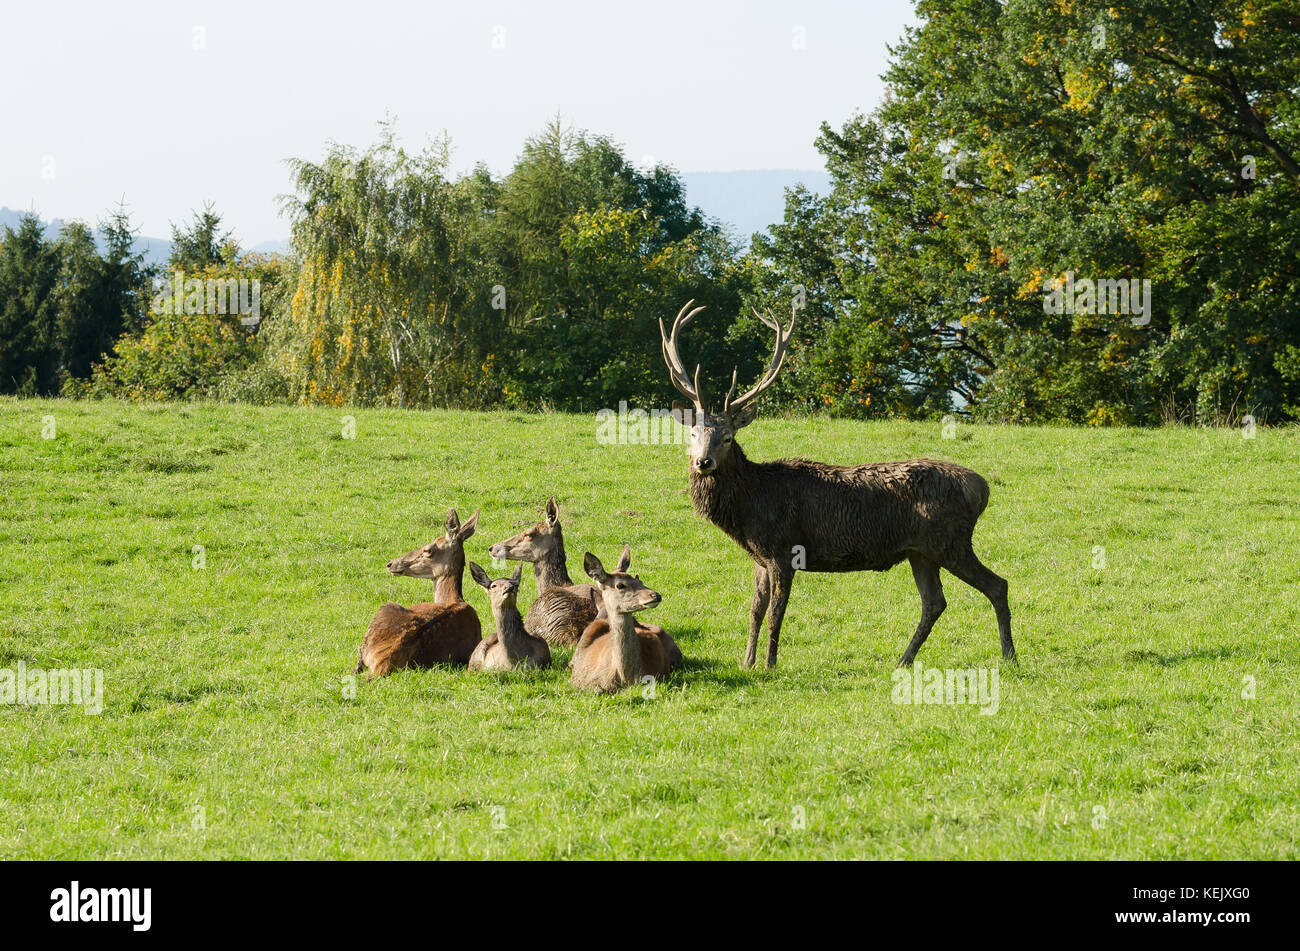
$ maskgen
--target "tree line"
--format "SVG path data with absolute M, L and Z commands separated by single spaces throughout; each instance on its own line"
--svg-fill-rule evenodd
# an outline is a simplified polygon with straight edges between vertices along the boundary
M 292 161 L 292 254 L 268 257 L 241 252 L 210 207 L 173 233 L 173 259 L 156 271 L 131 252 L 131 224 L 121 208 L 105 223 L 101 252 L 84 224 L 71 225 L 50 242 L 31 217 L 0 241 L 0 391 L 14 393 L 332 404 L 593 409 L 618 405 L 666 406 L 672 395 L 659 353 L 658 324 L 690 297 L 709 306 L 692 327 L 687 356 L 713 371 L 705 392 L 725 392 L 733 364 L 744 382 L 758 376 L 772 341 L 751 308 L 799 317 L 786 371 L 765 399 L 782 408 L 859 417 L 964 414 L 993 421 L 1133 424 L 1300 418 L 1300 99 L 1300 11 L 1284 0 L 1195 4 L 1142 0 L 1060 3 L 1043 0 L 920 0 L 917 23 L 894 48 L 881 106 L 817 137 L 833 185 L 826 195 L 790 190 L 783 220 L 743 246 L 689 203 L 673 169 L 635 167 L 610 139 L 552 124 L 526 143 L 509 173 L 450 174 L 446 140 L 409 153 L 386 122 L 368 149 L 331 145 L 320 162 Z M 170 273 L 201 281 L 243 278 L 260 282 L 261 320 L 150 306 Z

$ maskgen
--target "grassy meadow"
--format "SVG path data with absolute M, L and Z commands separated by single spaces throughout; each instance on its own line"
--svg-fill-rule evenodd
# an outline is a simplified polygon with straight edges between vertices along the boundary
M 0 706 L 0 858 L 1300 858 L 1300 476 L 1300 430 L 1073 430 L 959 425 L 952 440 L 936 424 L 760 418 L 740 439 L 752 459 L 798 454 L 842 464 L 929 455 L 970 465 L 990 481 L 993 495 L 975 536 L 977 553 L 1009 582 L 1019 666 L 1001 665 L 993 610 L 981 595 L 944 573 L 949 607 L 918 657 L 926 667 L 999 669 L 999 707 L 892 703 L 893 668 L 919 618 L 920 603 L 906 563 L 885 574 L 797 575 L 776 671 L 739 670 L 753 576 L 747 556 L 690 508 L 682 446 L 599 445 L 594 416 L 0 400 L 0 668 L 102 668 L 104 712 L 61 706 Z M 450 506 L 483 513 L 468 552 L 488 566 L 487 547 L 534 522 L 547 495 L 558 497 L 575 581 L 586 548 L 612 564 L 624 540 L 632 545 L 634 570 L 665 599 L 644 617 L 675 634 L 688 663 L 651 697 L 638 689 L 603 698 L 573 692 L 565 668 L 504 677 L 438 669 L 349 686 L 361 634 L 379 604 L 431 599 L 431 582 L 388 576 L 385 561 L 435 537 Z M 490 630 L 486 595 L 465 577 L 466 596 Z M 536 590 L 526 565 L 521 610 Z

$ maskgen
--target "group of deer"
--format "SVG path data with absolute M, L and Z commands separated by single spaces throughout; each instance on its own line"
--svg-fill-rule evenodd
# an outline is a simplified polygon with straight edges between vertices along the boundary
M 779 375 L 793 333 L 794 313 L 787 329 L 768 315 L 754 312 L 777 336 L 769 367 L 754 387 L 736 398 L 736 371 L 718 413 L 705 409 L 698 364 L 691 378 L 678 352 L 678 334 L 702 309 L 688 300 L 667 332 L 660 320 L 661 351 L 673 384 L 692 404 L 674 403 L 674 413 L 689 430 L 689 487 L 694 510 L 734 539 L 755 562 L 755 584 L 742 667 L 754 666 L 761 625 L 768 616 L 767 667 L 776 665 L 780 632 L 796 569 L 819 572 L 884 571 L 908 560 L 922 601 L 922 617 L 898 665 L 909 666 L 946 606 L 940 576 L 941 567 L 981 592 L 994 606 L 1004 659 L 1015 660 L 1006 581 L 982 564 L 973 550 L 973 530 L 989 499 L 989 484 L 976 472 L 952 463 L 926 459 L 859 465 L 831 465 L 798 458 L 756 463 L 746 458 L 734 435 L 755 420 L 757 398 Z M 515 603 L 520 574 L 490 582 L 481 568 L 471 563 L 473 578 L 489 592 L 498 634 L 480 643 L 477 615 L 461 598 L 462 544 L 473 531 L 478 512 L 463 527 L 451 512 L 445 537 L 388 564 L 391 572 L 436 579 L 435 603 L 404 608 L 390 604 L 379 610 L 366 636 L 358 666 L 378 676 L 400 667 L 440 662 L 467 663 L 473 668 L 513 667 L 527 659 L 542 666 L 550 661 L 547 644 L 578 643 L 571 663 L 575 685 L 609 691 L 637 682 L 642 675 L 662 676 L 682 662 L 675 642 L 661 629 L 636 624 L 633 612 L 659 604 L 660 597 L 628 573 L 629 549 L 611 574 L 588 552 L 583 565 L 597 585 L 573 585 L 567 573 L 558 515 L 551 500 L 544 522 L 491 548 L 493 557 L 534 561 L 539 593 L 522 624 Z
M 662 598 L 629 572 L 631 549 L 625 546 L 615 570 L 609 573 L 594 554 L 585 553 L 584 569 L 596 584 L 574 584 L 569 576 L 558 509 L 553 498 L 546 503 L 544 521 L 488 549 L 493 558 L 534 563 L 538 593 L 524 618 L 516 605 L 523 564 L 509 577 L 490 579 L 482 566 L 468 561 L 472 579 L 487 592 L 495 627 L 493 635 L 482 639 L 478 614 L 463 598 L 462 578 L 466 562 L 464 543 L 476 530 L 479 511 L 462 524 L 455 509 L 449 511 L 443 536 L 387 563 L 391 574 L 434 580 L 434 601 L 405 607 L 390 602 L 379 609 L 365 633 L 355 672 L 377 677 L 405 668 L 424 668 L 440 664 L 468 666 L 473 671 L 506 671 L 524 667 L 549 668 L 552 646 L 576 646 L 570 662 L 573 686 L 605 693 L 642 682 L 643 677 L 664 678 L 683 661 L 675 640 L 660 627 L 637 623 L 634 613 L 657 606 Z

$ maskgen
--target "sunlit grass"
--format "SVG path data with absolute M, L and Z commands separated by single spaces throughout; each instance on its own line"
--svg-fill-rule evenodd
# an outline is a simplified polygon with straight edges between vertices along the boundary
M 938 424 L 761 419 L 741 439 L 753 459 L 795 454 L 848 463 L 927 455 L 952 459 L 984 473 L 994 493 L 974 539 L 982 560 L 1009 580 L 1019 668 L 1000 668 L 999 712 L 983 717 L 974 706 L 892 704 L 890 674 L 919 616 L 920 603 L 905 565 L 887 574 L 798 575 L 775 672 L 738 670 L 753 575 L 746 555 L 690 509 L 681 446 L 600 446 L 594 416 L 104 404 L 0 400 L 0 667 L 103 668 L 105 711 L 0 705 L 0 857 L 1298 857 L 1300 563 L 1300 432 L 1097 430 L 962 426 L 946 441 Z M 564 670 L 500 677 L 453 671 L 407 672 L 345 692 L 363 630 L 378 604 L 430 598 L 429 583 L 387 576 L 386 560 L 434 537 L 449 507 L 483 510 L 471 557 L 535 519 L 546 495 L 560 500 L 574 577 L 586 548 L 609 560 L 629 541 L 635 569 L 665 600 L 647 617 L 675 634 L 687 667 L 649 699 L 639 689 L 606 699 L 574 693 Z M 919 656 L 925 666 L 996 667 L 1000 661 L 993 610 L 979 594 L 944 574 L 949 607 Z M 466 593 L 490 629 L 486 596 L 466 578 Z M 356 439 L 342 439 L 342 416 L 355 416 Z

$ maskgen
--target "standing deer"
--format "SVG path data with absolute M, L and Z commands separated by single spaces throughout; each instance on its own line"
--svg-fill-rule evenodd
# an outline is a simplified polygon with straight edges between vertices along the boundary
M 909 666 L 946 606 L 939 574 L 941 566 L 985 595 L 995 608 L 1003 658 L 1015 660 L 1005 580 L 978 561 L 971 542 L 975 523 L 987 504 L 990 487 L 980 475 L 956 464 L 926 459 L 852 466 L 830 465 L 798 458 L 752 463 L 735 440 L 736 433 L 755 419 L 757 398 L 778 377 L 794 326 L 794 313 L 787 330 L 767 314 L 754 313 L 777 337 L 769 367 L 754 387 L 735 399 L 736 371 L 719 413 L 706 412 L 697 365 L 692 383 L 678 352 L 678 334 L 701 309 L 688 300 L 666 333 L 660 319 L 661 347 L 674 387 L 692 402 L 693 409 L 674 402 L 674 409 L 690 427 L 689 464 L 690 493 L 695 510 L 732 537 L 753 559 L 757 568 L 743 668 L 754 666 L 760 629 L 770 604 L 767 667 L 776 666 L 780 631 L 796 569 L 824 572 L 884 571 L 908 559 L 922 600 L 922 617 L 898 665 Z
M 354 673 L 359 673 L 369 667 L 370 677 L 382 677 L 396 670 L 412 667 L 423 668 L 443 663 L 464 666 L 480 641 L 481 627 L 476 611 L 463 599 L 461 583 L 465 560 L 463 543 L 474 533 L 479 515 L 477 510 L 462 526 L 456 511 L 451 509 L 445 523 L 445 536 L 388 562 L 387 568 L 394 575 L 433 579 L 435 583 L 434 603 L 416 603 L 409 608 L 390 602 L 379 609 L 367 629 Z
M 606 617 L 592 622 L 583 633 L 570 663 L 572 670 L 571 682 L 576 687 L 608 693 L 639 683 L 645 675 L 661 680 L 683 663 L 683 657 L 673 638 L 660 628 L 638 625 L 634 619 L 634 612 L 655 607 L 662 600 L 658 593 L 646 587 L 639 578 L 626 573 L 630 563 L 630 548 L 626 545 L 614 572 L 607 572 L 597 557 L 589 552 L 584 556 L 584 568 L 600 589 Z
M 554 497 L 546 503 L 544 520 L 524 531 L 491 547 L 489 551 L 493 558 L 533 562 L 538 594 L 530 606 L 524 621 L 525 631 L 554 645 L 568 645 L 576 643 L 585 629 L 601 613 L 597 589 L 591 584 L 574 584 L 568 574 L 563 534 Z
M 522 565 L 517 567 L 512 577 L 490 580 L 483 568 L 471 560 L 469 564 L 471 578 L 488 592 L 497 632 L 477 644 L 468 662 L 469 670 L 509 670 L 529 665 L 539 668 L 549 667 L 551 663 L 550 649 L 545 641 L 526 632 L 516 604 L 516 598 L 521 578 Z

